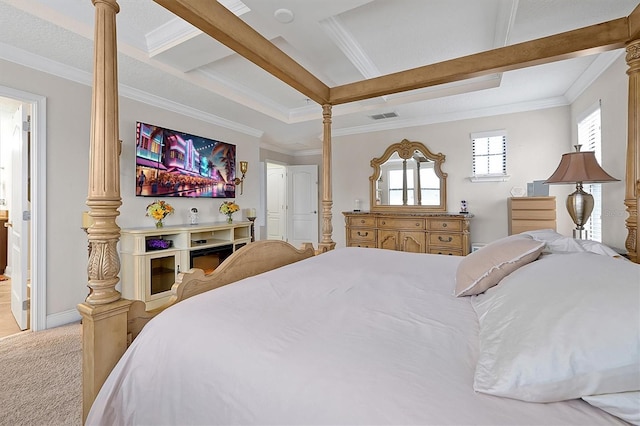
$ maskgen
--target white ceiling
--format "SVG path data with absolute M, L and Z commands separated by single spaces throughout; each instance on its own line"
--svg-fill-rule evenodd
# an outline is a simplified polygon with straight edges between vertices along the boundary
M 248 0 L 219 0 L 224 5 L 330 87 L 413 68 L 627 16 L 638 4 L 637 0 Z M 321 147 L 321 107 L 150 0 L 120 0 L 117 18 L 120 94 L 189 115 L 260 138 L 263 146 L 285 152 L 308 153 Z M 470 80 L 333 107 L 333 136 L 352 134 L 568 104 L 622 52 L 614 51 Z M 91 0 L 0 0 L 0 57 L 85 83 L 91 84 L 94 10 Z M 278 22 L 273 12 L 285 8 L 294 14 L 292 23 Z M 398 117 L 375 121 L 370 115 L 396 112 Z

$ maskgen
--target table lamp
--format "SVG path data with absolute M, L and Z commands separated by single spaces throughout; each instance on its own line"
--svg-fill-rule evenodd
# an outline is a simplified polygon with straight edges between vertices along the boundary
M 601 183 L 620 180 L 611 176 L 600 167 L 595 156 L 595 152 L 591 151 L 580 152 L 581 145 L 574 145 L 576 152 L 567 153 L 562 156 L 560 163 L 555 172 L 543 183 L 548 184 L 576 184 L 576 191 L 567 196 L 566 207 L 576 227 L 573 231 L 573 237 L 580 239 L 587 239 L 587 232 L 584 228 L 584 224 L 588 221 L 594 206 L 593 196 L 583 190 L 582 183 Z

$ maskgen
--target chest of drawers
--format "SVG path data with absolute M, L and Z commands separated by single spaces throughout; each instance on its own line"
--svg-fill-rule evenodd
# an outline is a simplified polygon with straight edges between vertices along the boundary
M 511 235 L 527 231 L 541 229 L 556 229 L 556 198 L 553 196 L 545 197 L 530 197 L 508 198 L 508 234 Z
M 471 215 L 439 213 L 411 214 L 399 213 L 343 212 L 346 223 L 346 245 L 352 247 L 379 248 L 411 252 L 466 256 L 470 251 L 470 223 Z

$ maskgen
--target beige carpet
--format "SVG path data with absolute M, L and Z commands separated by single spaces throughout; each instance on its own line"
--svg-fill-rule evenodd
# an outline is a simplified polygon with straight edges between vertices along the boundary
M 76 323 L 43 331 L 35 332 L 27 331 L 0 339 L 0 425 L 81 425 L 82 412 L 81 393 L 81 325 Z

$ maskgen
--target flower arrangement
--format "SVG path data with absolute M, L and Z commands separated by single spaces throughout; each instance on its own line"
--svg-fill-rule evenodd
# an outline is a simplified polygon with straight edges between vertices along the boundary
M 163 219 L 167 216 L 174 213 L 175 209 L 169 204 L 164 201 L 156 200 L 147 206 L 146 211 L 146 216 L 153 218 L 156 222 L 156 227 L 159 228 L 163 227 Z
M 240 210 L 240 207 L 235 203 L 231 201 L 225 201 L 220 205 L 219 210 L 223 214 L 227 215 L 227 221 L 228 223 L 232 223 L 233 219 L 232 218 L 232 214 Z

